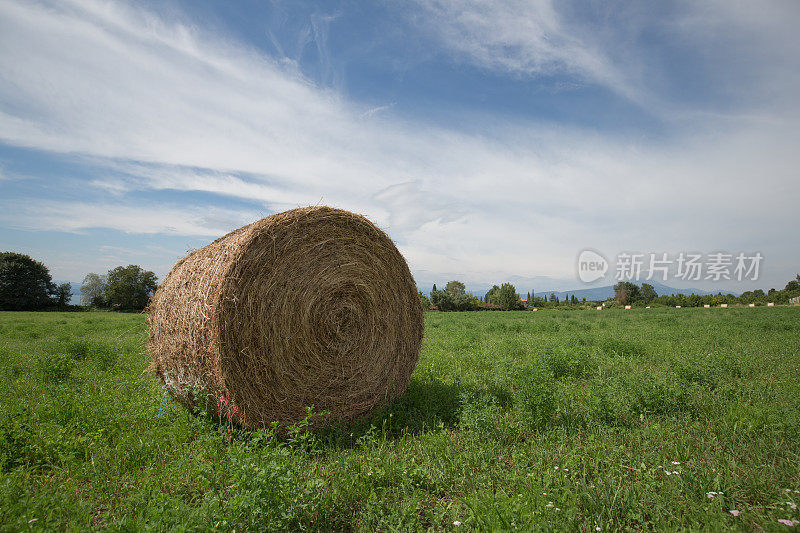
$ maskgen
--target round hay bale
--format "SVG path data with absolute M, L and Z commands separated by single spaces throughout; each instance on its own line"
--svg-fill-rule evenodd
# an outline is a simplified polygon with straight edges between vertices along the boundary
M 423 314 L 414 282 L 406 262 L 389 237 L 363 216 L 327 207 L 308 207 L 276 214 L 239 229 L 186 256 L 175 265 L 150 302 L 149 343 L 153 369 L 174 398 L 191 408 L 201 402 L 216 406 L 220 415 L 249 428 L 265 427 L 275 422 L 284 427 L 305 418 L 307 406 L 314 406 L 315 425 L 335 420 L 350 422 L 404 392 L 417 362 L 423 333 Z

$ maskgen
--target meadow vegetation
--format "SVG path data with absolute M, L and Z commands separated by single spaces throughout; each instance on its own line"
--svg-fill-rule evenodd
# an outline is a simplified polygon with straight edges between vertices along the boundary
M 767 308 L 455 313 L 427 313 L 424 350 L 406 395 L 355 426 L 311 431 L 303 422 L 278 439 L 273 431 L 242 432 L 204 412 L 191 413 L 165 397 L 159 381 L 147 371 L 145 315 L 105 313 L 0 313 L 0 530 L 229 530 L 552 530 L 605 531 L 620 529 L 783 530 L 780 520 L 800 519 L 800 308 Z

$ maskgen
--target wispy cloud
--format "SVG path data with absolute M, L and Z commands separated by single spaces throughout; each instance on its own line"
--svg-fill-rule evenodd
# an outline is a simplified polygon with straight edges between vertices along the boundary
M 693 119 L 713 113 L 732 115 L 760 111 L 781 112 L 771 103 L 778 99 L 782 105 L 792 98 L 800 80 L 796 48 L 798 44 L 797 26 L 800 21 L 800 5 L 792 2 L 773 2 L 754 4 L 745 0 L 715 0 L 708 2 L 666 2 L 647 7 L 613 0 L 606 2 L 556 2 L 548 0 L 414 0 L 425 14 L 411 17 L 455 59 L 487 69 L 519 77 L 557 76 L 556 88 L 577 88 L 576 81 L 610 90 L 638 106 L 640 110 L 666 121 Z
M 377 113 L 383 112 L 388 110 L 395 106 L 395 102 L 387 105 L 376 106 L 369 109 L 360 114 L 361 118 L 367 118 L 371 117 Z
M 101 204 L 69 201 L 61 202 L 42 200 L 26 208 L 16 208 L 11 201 L 1 201 L 2 210 L 0 221 L 7 227 L 15 229 L 72 232 L 77 232 L 97 228 L 108 228 L 128 233 L 147 234 L 165 234 L 195 236 L 218 236 L 259 218 L 265 214 L 254 211 L 249 212 L 203 207 L 180 208 L 168 205 L 126 205 L 122 203 L 107 203 Z
M 417 4 L 427 12 L 417 19 L 438 36 L 442 43 L 462 59 L 485 68 L 521 74 L 569 74 L 612 89 L 630 98 L 637 98 L 636 90 L 631 82 L 599 45 L 591 40 L 591 35 L 575 24 L 571 25 L 559 14 L 552 0 L 515 0 L 511 1 L 477 0 L 458 1 L 452 0 L 417 0 Z

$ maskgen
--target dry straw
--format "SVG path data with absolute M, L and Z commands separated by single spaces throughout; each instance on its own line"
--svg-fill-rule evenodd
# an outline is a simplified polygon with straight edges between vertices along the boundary
M 327 207 L 308 207 L 276 214 L 239 229 L 190 254 L 176 264 L 154 296 L 150 306 L 149 345 L 154 370 L 174 397 L 191 408 L 202 399 L 219 407 L 220 413 L 249 428 L 265 427 L 275 421 L 284 426 L 305 418 L 307 405 L 320 415 L 316 422 L 351 421 L 369 413 L 372 409 L 404 392 L 416 365 L 423 333 L 423 316 L 414 282 L 406 262 L 389 237 L 361 215 Z

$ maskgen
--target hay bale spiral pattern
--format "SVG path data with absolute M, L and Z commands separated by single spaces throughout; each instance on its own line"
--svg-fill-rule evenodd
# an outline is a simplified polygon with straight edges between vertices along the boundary
M 304 418 L 309 405 L 320 415 L 316 422 L 352 421 L 404 392 L 418 360 L 423 331 L 423 317 L 415 285 L 407 264 L 389 237 L 365 218 L 346 211 L 325 207 L 308 207 L 276 214 L 234 231 L 181 259 L 167 276 L 150 304 L 149 345 L 154 369 L 172 396 L 191 408 L 200 400 L 198 391 L 219 408 L 220 413 L 249 428 L 268 427 L 274 420 L 284 427 Z

